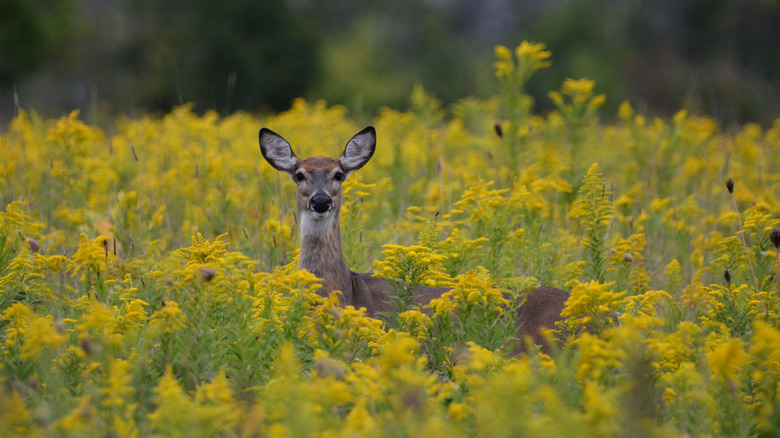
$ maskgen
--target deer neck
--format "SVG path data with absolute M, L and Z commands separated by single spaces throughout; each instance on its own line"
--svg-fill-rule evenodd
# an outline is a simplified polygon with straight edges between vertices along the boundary
M 316 219 L 308 210 L 302 210 L 300 214 L 301 222 L 301 243 L 299 261 L 299 269 L 305 269 L 322 279 L 322 288 L 319 293 L 325 297 L 335 290 L 339 290 L 343 293 L 340 300 L 342 305 L 353 304 L 352 278 L 351 273 L 344 260 L 341 245 L 339 216 L 338 211 L 324 219 Z

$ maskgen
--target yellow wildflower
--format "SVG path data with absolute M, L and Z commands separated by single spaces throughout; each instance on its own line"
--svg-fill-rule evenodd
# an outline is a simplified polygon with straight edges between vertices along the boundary
M 106 386 L 100 389 L 102 397 L 101 405 L 107 408 L 120 408 L 127 404 L 127 400 L 131 398 L 135 390 L 134 386 L 131 384 L 133 375 L 129 373 L 130 369 L 130 365 L 128 361 L 120 359 L 115 359 L 110 362 L 108 373 Z
M 736 374 L 742 369 L 748 358 L 748 356 L 744 349 L 744 341 L 738 338 L 736 338 L 725 344 L 718 345 L 711 351 L 707 355 L 709 364 L 713 374 L 726 381 L 736 381 Z
M 162 308 L 153 313 L 149 320 L 149 325 L 157 325 L 164 328 L 165 333 L 173 333 L 182 328 L 186 327 L 188 319 L 183 315 L 181 310 L 176 302 L 169 299 Z
M 59 332 L 52 321 L 51 315 L 44 317 L 35 317 L 30 320 L 24 332 L 25 338 L 24 344 L 22 348 L 21 357 L 23 359 L 34 357 L 41 351 L 42 347 L 57 348 L 66 343 L 67 337 Z

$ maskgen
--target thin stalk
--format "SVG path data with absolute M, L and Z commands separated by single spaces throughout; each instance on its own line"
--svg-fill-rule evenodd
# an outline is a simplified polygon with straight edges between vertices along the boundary
M 778 278 L 778 293 L 780 293 L 780 228 L 773 228 L 769 234 L 770 241 L 774 245 L 776 253 L 776 264 L 778 271 L 777 280 Z
M 762 300 L 758 286 L 757 280 L 750 255 L 746 242 L 740 214 L 733 191 L 734 185 L 732 179 L 729 179 L 726 184 L 732 199 L 733 206 L 738 216 L 738 220 L 740 231 L 740 236 L 744 247 L 754 283 L 756 294 L 768 321 L 769 317 L 768 312 Z

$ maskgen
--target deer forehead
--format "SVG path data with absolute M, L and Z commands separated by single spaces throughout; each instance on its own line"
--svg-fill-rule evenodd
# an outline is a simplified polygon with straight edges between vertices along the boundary
M 298 163 L 298 170 L 302 169 L 311 174 L 322 173 L 329 173 L 340 166 L 338 161 L 331 158 L 320 156 L 311 157 Z

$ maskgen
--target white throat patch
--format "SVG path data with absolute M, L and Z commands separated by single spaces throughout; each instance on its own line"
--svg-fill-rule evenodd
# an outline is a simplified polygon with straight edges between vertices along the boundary
M 335 215 L 332 209 L 323 213 L 318 213 L 307 209 L 301 212 L 301 236 L 304 237 L 312 236 L 325 237 L 329 235 L 332 231 Z

